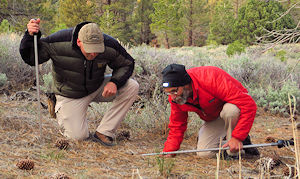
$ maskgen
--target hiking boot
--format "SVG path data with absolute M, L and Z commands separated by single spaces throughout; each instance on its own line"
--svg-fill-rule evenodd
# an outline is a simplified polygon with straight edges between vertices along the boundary
M 223 160 L 238 160 L 239 159 L 239 155 L 229 155 L 226 150 L 222 150 L 220 154 L 220 159 Z
M 50 115 L 52 118 L 56 118 L 55 108 L 56 102 L 56 98 L 54 93 L 46 93 L 48 106 L 48 110 L 50 114 Z
M 244 148 L 243 150 L 246 152 L 244 153 L 250 155 L 255 156 L 259 156 L 260 154 L 260 153 L 257 148 Z M 245 145 L 252 145 L 249 134 L 246 139 L 242 142 L 244 146 Z
M 114 146 L 115 144 L 113 138 L 100 133 L 96 131 L 94 135 L 94 137 L 95 141 L 99 142 L 103 145 L 108 146 Z

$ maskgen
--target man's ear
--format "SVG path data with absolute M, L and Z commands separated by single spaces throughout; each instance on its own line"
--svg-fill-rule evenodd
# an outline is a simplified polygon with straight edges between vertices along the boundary
M 80 48 L 81 45 L 80 41 L 81 42 L 77 37 L 77 44 Z

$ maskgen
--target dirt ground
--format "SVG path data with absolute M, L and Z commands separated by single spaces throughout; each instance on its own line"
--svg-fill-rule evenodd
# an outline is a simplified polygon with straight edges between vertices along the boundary
M 79 142 L 73 141 L 68 141 L 69 146 L 66 150 L 62 150 L 55 146 L 56 141 L 63 138 L 60 134 L 56 119 L 51 118 L 46 108 L 42 110 L 42 138 L 40 138 L 40 121 L 36 118 L 37 106 L 33 93 L 29 93 L 27 97 L 25 92 L 24 97 L 10 94 L 10 95 L 1 94 L 0 98 L 0 178 L 62 178 L 67 176 L 71 178 L 216 178 L 217 174 L 219 178 L 239 178 L 239 174 L 243 178 L 284 178 L 293 177 L 295 162 L 295 148 L 291 147 L 282 148 L 272 147 L 266 147 L 258 148 L 261 154 L 260 157 L 253 158 L 249 156 L 242 156 L 241 161 L 237 160 L 220 160 L 218 165 L 218 159 L 198 158 L 195 153 L 184 154 L 180 154 L 173 158 L 163 159 L 156 156 L 141 156 L 140 153 L 147 153 L 160 152 L 162 149 L 167 136 L 159 133 L 137 133 L 122 125 L 120 131 L 130 131 L 130 139 L 119 140 L 117 145 L 113 147 L 105 147 L 98 143 L 88 140 Z M 250 134 L 253 144 L 267 143 L 273 140 L 285 139 L 286 140 L 293 138 L 292 126 L 289 118 L 271 115 L 260 109 L 259 110 Z M 197 131 L 183 141 L 180 150 L 188 150 L 195 149 L 196 145 Z M 16 165 L 21 159 L 29 159 L 34 162 L 34 168 L 31 170 L 21 170 Z M 43 96 L 42 102 L 46 103 L 45 96 Z

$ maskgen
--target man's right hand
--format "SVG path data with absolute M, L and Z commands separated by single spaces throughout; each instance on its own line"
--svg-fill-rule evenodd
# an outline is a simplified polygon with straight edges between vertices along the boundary
M 33 33 L 38 33 L 40 28 L 39 22 L 40 24 L 40 20 L 39 18 L 37 19 L 32 19 L 28 22 L 27 27 L 27 28 L 29 35 L 33 36 L 35 34 Z
M 176 156 L 176 154 L 168 154 L 164 155 L 160 155 L 161 158 L 172 158 Z

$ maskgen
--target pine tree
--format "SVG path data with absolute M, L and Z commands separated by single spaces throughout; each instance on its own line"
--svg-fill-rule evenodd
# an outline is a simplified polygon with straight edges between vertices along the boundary
M 153 39 L 155 35 L 151 32 L 150 25 L 152 22 L 150 15 L 154 12 L 153 4 L 153 0 L 137 0 L 137 2 L 133 12 L 132 20 L 133 24 L 132 22 L 133 27 L 132 27 L 134 35 L 134 40 L 135 44 L 140 44 L 144 43 L 146 44 L 150 44 L 151 40 Z
M 95 19 L 95 5 L 93 1 L 89 0 L 60 0 L 59 2 L 59 6 L 58 23 L 60 24 L 64 24 L 68 27 L 72 27 L 83 21 L 94 21 Z
M 103 10 L 104 12 L 98 19 L 98 21 L 103 32 L 116 38 L 122 42 L 125 43 L 129 43 L 133 40 L 132 25 L 132 21 L 130 17 L 132 14 L 133 9 L 134 5 L 133 1 L 136 1 L 134 0 L 117 0 L 119 1 L 112 2 L 112 1 L 108 3 L 109 4 L 103 6 Z
M 210 33 L 208 37 L 208 44 L 211 43 L 215 42 L 218 44 L 228 44 L 232 42 L 233 42 L 232 37 L 232 27 L 234 23 L 234 13 L 232 5 L 230 0 L 226 0 L 222 1 L 218 1 L 214 10 L 214 15 L 211 20 L 210 25 Z
M 207 4 L 205 1 L 199 0 L 182 0 L 182 3 L 181 8 L 183 12 L 182 14 L 183 16 L 181 20 L 183 24 L 184 31 L 183 34 L 185 41 L 185 45 L 190 46 L 200 46 L 204 45 L 208 32 L 208 28 L 207 28 L 209 21 Z
M 240 8 L 238 18 L 235 22 L 233 28 L 231 35 L 234 40 L 240 40 L 242 43 L 251 45 L 255 43 L 257 37 L 259 37 L 266 33 L 265 29 L 269 31 L 275 30 L 290 29 L 295 28 L 295 24 L 292 19 L 290 15 L 287 15 L 281 18 L 280 18 L 286 11 L 280 3 L 275 1 L 271 1 L 249 0 L 246 5 Z
M 182 12 L 180 12 L 180 5 L 181 5 L 180 1 L 174 0 L 156 0 L 153 5 L 155 10 L 153 14 L 151 16 L 152 20 L 152 24 L 150 26 L 152 31 L 154 32 L 160 37 L 164 39 L 166 48 L 170 48 L 170 46 L 182 46 L 183 44 L 183 36 L 181 35 L 183 30 L 182 26 L 180 23 L 180 19 L 182 16 Z

